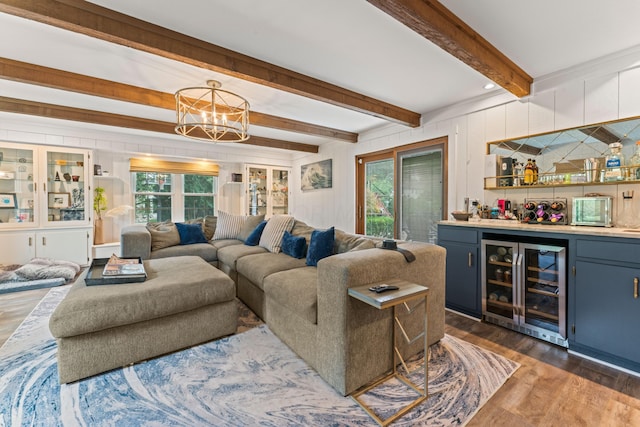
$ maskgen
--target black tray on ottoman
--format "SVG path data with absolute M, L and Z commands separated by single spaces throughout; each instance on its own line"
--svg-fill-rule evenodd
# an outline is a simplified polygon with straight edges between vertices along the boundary
M 87 286 L 98 285 L 103 285 L 122 284 L 129 283 L 144 282 L 147 278 L 146 274 L 123 275 L 103 276 L 103 271 L 105 266 L 109 260 L 109 258 L 99 258 L 94 259 L 85 278 L 85 283 Z M 142 264 L 141 258 L 138 258 L 140 264 Z

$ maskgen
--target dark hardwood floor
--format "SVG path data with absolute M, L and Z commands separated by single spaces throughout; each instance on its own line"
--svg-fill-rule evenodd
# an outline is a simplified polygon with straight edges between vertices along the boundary
M 505 426 L 514 427 L 543 426 L 610 426 L 614 427 L 631 426 L 640 426 L 640 378 L 576 356 L 570 355 L 564 349 L 500 327 L 475 321 L 448 311 L 446 317 L 446 333 L 493 351 L 520 363 L 521 367 L 475 416 L 468 424 L 469 427 L 486 426 L 496 427 Z M 48 291 L 48 289 L 37 290 L 0 295 L 0 346 L 5 341 Z
M 568 353 L 565 349 L 501 327 L 472 320 L 447 311 L 445 332 L 493 351 L 521 364 L 519 369 L 476 415 L 469 423 L 468 427 L 481 426 L 499 427 L 504 426 L 517 427 L 540 426 L 620 426 L 640 426 L 640 378 Z

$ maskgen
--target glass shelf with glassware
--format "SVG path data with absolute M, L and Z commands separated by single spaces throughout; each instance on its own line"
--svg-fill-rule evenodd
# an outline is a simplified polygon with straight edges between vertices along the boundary
M 575 186 L 604 185 L 632 184 L 640 182 L 640 178 L 631 178 L 633 173 L 637 173 L 640 169 L 640 165 L 633 166 L 624 166 L 620 168 L 623 172 L 625 179 L 615 180 L 600 180 L 605 170 L 599 170 L 596 179 L 588 180 L 588 170 L 576 170 L 573 172 L 559 173 L 553 172 L 539 173 L 537 182 L 530 184 L 523 184 L 523 175 L 513 175 L 489 176 L 484 178 L 484 190 L 514 190 L 526 188 L 570 187 Z
M 485 177 L 484 189 L 509 189 L 523 187 L 533 188 L 564 186 L 604 185 L 640 182 L 640 117 L 633 117 L 619 120 L 515 138 L 487 143 L 484 173 Z

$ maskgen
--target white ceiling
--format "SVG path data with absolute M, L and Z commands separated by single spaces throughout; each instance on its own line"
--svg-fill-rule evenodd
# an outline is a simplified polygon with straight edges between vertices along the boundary
M 486 94 L 482 87 L 488 80 L 364 0 L 172 0 L 98 0 L 93 3 L 313 77 L 419 113 L 424 113 Z M 249 100 L 252 110 L 353 132 L 361 132 L 388 123 L 381 119 L 266 87 L 35 22 L 0 13 L 0 56 L 31 63 L 171 93 L 183 87 L 201 85 L 211 78 L 222 81 L 224 89 L 238 93 Z M 636 0 L 618 0 L 606 3 L 596 0 L 531 1 L 515 0 L 491 0 L 475 1 L 441 0 L 446 6 L 533 77 L 539 77 L 640 44 L 640 31 L 621 17 L 640 16 L 640 2 Z M 171 111 L 38 87 L 0 79 L 0 95 L 167 121 L 176 119 Z M 252 126 L 249 133 L 260 136 L 321 145 L 328 139 Z

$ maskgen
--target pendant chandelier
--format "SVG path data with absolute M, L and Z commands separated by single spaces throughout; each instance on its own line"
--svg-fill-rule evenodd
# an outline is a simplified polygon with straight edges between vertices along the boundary
M 201 140 L 217 142 L 241 142 L 249 139 L 248 131 L 249 121 L 249 104 L 247 100 L 233 93 L 219 89 L 221 85 L 218 81 L 209 80 L 206 87 L 193 87 L 181 89 L 175 93 L 176 103 L 177 123 L 175 127 L 175 132 L 186 137 Z

